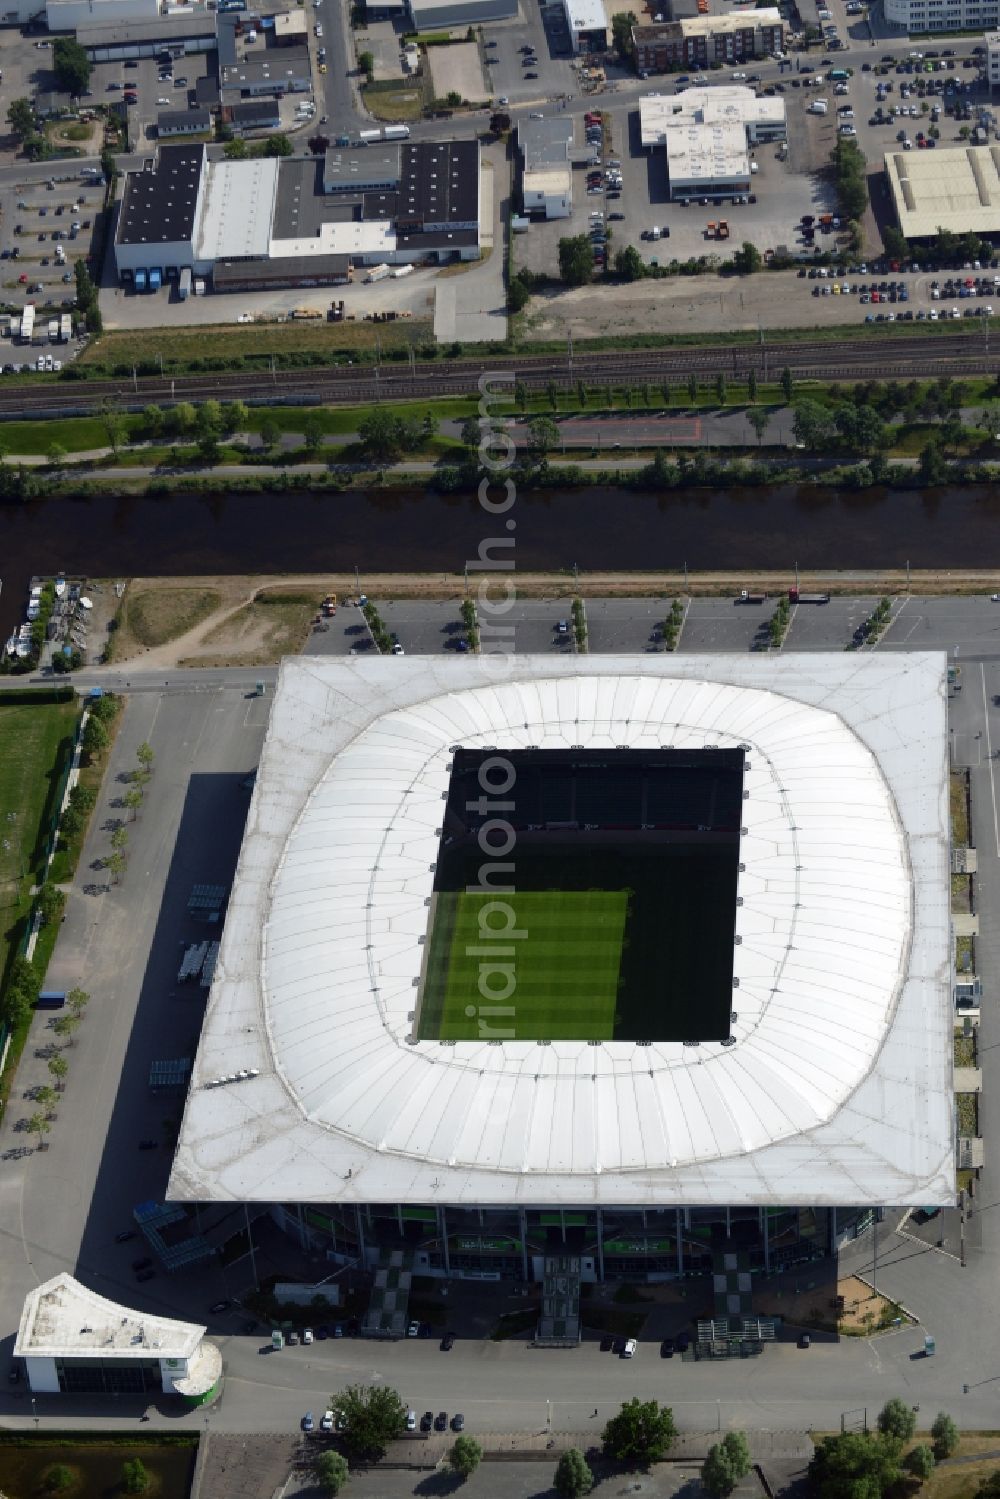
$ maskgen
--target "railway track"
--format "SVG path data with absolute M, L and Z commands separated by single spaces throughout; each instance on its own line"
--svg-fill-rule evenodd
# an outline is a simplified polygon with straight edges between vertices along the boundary
M 293 404 L 318 402 L 352 404 L 388 399 L 416 399 L 475 393 L 483 376 L 508 376 L 534 389 L 552 382 L 562 388 L 582 381 L 598 385 L 624 377 L 632 384 L 690 376 L 743 378 L 752 370 L 762 379 L 777 377 L 786 366 L 794 377 L 852 380 L 1000 373 L 1000 347 L 991 351 L 988 336 L 975 332 L 891 340 L 847 339 L 835 345 L 794 342 L 565 355 L 485 356 L 480 360 L 442 360 L 368 366 L 333 366 L 291 370 L 224 372 L 174 377 L 146 376 L 124 379 L 79 380 L 0 387 L 0 419 L 92 413 L 108 401 L 133 409 L 150 404 L 169 405 L 181 400 L 240 399 L 254 403 Z

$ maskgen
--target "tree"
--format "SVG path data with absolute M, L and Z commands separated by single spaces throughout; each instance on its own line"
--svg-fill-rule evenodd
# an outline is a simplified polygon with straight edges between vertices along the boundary
M 408 447 L 412 446 L 415 434 L 411 423 L 393 414 L 389 409 L 379 406 L 370 411 L 358 424 L 358 433 L 362 450 L 368 459 L 379 466 L 383 466 L 399 459 Z
M 128 843 L 128 831 L 125 825 L 120 825 L 113 830 L 111 837 L 111 847 L 117 852 L 124 853 Z
M 315 1471 L 318 1482 L 329 1495 L 337 1495 L 349 1478 L 349 1468 L 346 1460 L 339 1452 L 323 1452 L 316 1460 Z
M 758 272 L 761 268 L 763 263 L 761 253 L 751 241 L 745 241 L 742 246 L 734 255 L 734 265 L 737 271 L 744 274 L 752 274 Z
M 312 410 L 305 417 L 303 423 L 303 430 L 304 444 L 307 451 L 312 452 L 318 451 L 326 434 L 326 425 L 324 415 L 321 410 Z
M 140 743 L 136 750 L 136 757 L 143 771 L 151 773 L 155 757 L 155 753 L 149 743 L 144 741 Z
M 131 785 L 124 795 L 123 800 L 124 804 L 131 815 L 130 820 L 135 820 L 139 808 L 143 800 L 143 792 L 141 788 L 135 785 Z
M 80 1017 L 72 1014 L 61 1014 L 53 1023 L 52 1028 L 54 1033 L 61 1039 L 66 1038 L 68 1046 L 74 1044 L 72 1038 L 73 1034 L 80 1022 Z
M 92 68 L 86 52 L 82 45 L 73 37 L 60 36 L 55 39 L 52 50 L 52 63 L 59 88 L 77 97 L 86 93 L 89 87 Z
M 227 141 L 224 146 L 224 157 L 228 160 L 244 160 L 250 155 L 247 141 L 241 137 L 236 137 Z
M 895 1397 L 888 1400 L 879 1413 L 877 1420 L 878 1431 L 883 1435 L 904 1444 L 912 1438 L 916 1425 L 916 1417 L 911 1405 L 899 1398 Z
M 106 859 L 105 865 L 111 874 L 113 883 L 119 884 L 126 867 L 126 861 L 124 855 L 120 852 L 116 851 Z
M 122 1487 L 125 1493 L 132 1494 L 139 1494 L 145 1492 L 149 1485 L 150 1481 L 148 1473 L 141 1459 L 135 1458 L 123 1462 L 122 1473 Z
M 957 1450 L 960 1438 L 958 1429 L 956 1424 L 949 1414 L 940 1411 L 931 1427 L 930 1432 L 934 1445 L 933 1449 L 935 1458 L 940 1461 L 953 1455 Z
M 48 1133 L 51 1127 L 49 1121 L 43 1112 L 35 1112 L 28 1120 L 27 1127 L 29 1132 L 38 1136 L 38 1150 L 45 1149 L 44 1136 Z
M 720 1444 L 713 1444 L 710 1448 L 701 1469 L 700 1477 L 703 1488 L 715 1499 L 723 1499 L 731 1493 L 735 1486 L 736 1480 L 727 1457 Z
M 290 157 L 293 153 L 293 146 L 288 136 L 281 133 L 273 133 L 266 138 L 263 145 L 262 155 L 265 157 L 276 158 Z
M 230 436 L 239 431 L 245 430 L 249 417 L 249 407 L 241 400 L 233 400 L 222 404 L 220 410 L 221 427 L 224 434 Z
M 687 387 L 689 402 L 692 406 L 696 403 L 698 395 L 698 382 L 696 374 L 692 373 L 688 376 Z
M 824 1438 L 810 1462 L 808 1471 L 811 1488 L 817 1499 L 882 1499 L 889 1488 L 899 1480 L 898 1444 L 879 1435 L 847 1432 L 837 1436 Z
M 780 378 L 780 383 L 784 397 L 786 402 L 791 402 L 793 393 L 793 378 L 789 368 L 785 367 L 782 371 Z
M 643 278 L 646 273 L 646 267 L 637 249 L 633 245 L 628 245 L 617 251 L 614 260 L 615 271 L 627 282 L 633 282 Z
M 34 110 L 30 100 L 22 97 L 13 100 L 7 109 L 7 119 L 15 136 L 22 141 L 35 132 L 36 126 Z
M 629 12 L 619 12 L 612 15 L 612 35 L 614 47 L 621 61 L 626 62 L 633 61 L 635 56 L 632 38 L 632 28 L 636 21 L 636 16 Z
M 530 298 L 530 292 L 519 276 L 515 275 L 510 280 L 507 297 L 508 310 L 513 314 L 519 313 L 525 306 Z
M 815 401 L 804 398 L 796 402 L 794 409 L 793 430 L 796 442 L 811 451 L 821 450 L 830 440 L 834 430 L 833 424 L 826 407 Z
M 720 407 L 725 405 L 727 392 L 727 384 L 724 373 L 720 372 L 716 377 L 715 386 L 715 391 L 717 403 Z
M 108 731 L 101 720 L 91 715 L 88 719 L 81 738 L 81 743 L 84 753 L 91 759 L 105 749 L 109 741 Z
M 771 417 L 766 408 L 758 407 L 752 407 L 746 414 L 747 420 L 757 436 L 758 446 L 761 446 L 763 435 L 770 423 Z
M 34 1100 L 48 1116 L 57 1097 L 56 1090 L 48 1085 L 43 1085 L 35 1088 Z
M 162 407 L 152 402 L 144 408 L 140 418 L 140 429 L 143 435 L 148 438 L 155 438 L 160 436 L 163 430 L 164 422 L 164 413 Z
M 885 253 L 889 258 L 900 260 L 906 258 L 908 251 L 907 241 L 900 230 L 895 225 L 887 224 L 882 228 L 882 236 Z
M 49 466 L 55 468 L 59 467 L 65 460 L 67 456 L 67 449 L 57 442 L 51 442 L 46 449 L 46 459 Z
M 76 1016 L 81 1017 L 89 1002 L 90 994 L 77 986 L 70 990 L 67 996 L 67 1006 L 71 1013 Z
M 619 1413 L 606 1424 L 602 1437 L 605 1456 L 631 1467 L 644 1467 L 661 1460 L 673 1444 L 675 1433 L 672 1411 L 653 1400 L 644 1402 L 635 1397 L 623 1404 Z
M 57 1091 L 61 1091 L 64 1086 L 66 1076 L 68 1072 L 68 1064 L 65 1058 L 61 1053 L 57 1054 L 49 1058 L 47 1065 L 50 1075 L 54 1078 Z
M 528 425 L 528 438 L 527 445 L 529 457 L 537 464 L 545 464 L 549 452 L 559 441 L 559 429 L 549 417 L 540 416 L 533 419 Z
M 912 1475 L 922 1482 L 929 1478 L 936 1465 L 934 1453 L 931 1446 L 927 1444 L 920 1444 L 910 1450 L 905 1459 L 905 1466 Z
M 582 1452 L 576 1448 L 569 1448 L 562 1455 L 557 1465 L 554 1481 L 554 1488 L 561 1499 L 577 1499 L 590 1493 L 593 1486 L 593 1475 Z
M 747 382 L 747 390 L 748 400 L 752 403 L 756 403 L 758 392 L 758 378 L 755 370 L 751 368 L 748 373 Z
M 463 422 L 460 433 L 460 439 L 464 447 L 468 449 L 470 453 L 478 449 L 481 439 L 480 423 L 477 417 L 470 414 Z
M 939 438 L 935 434 L 930 437 L 920 452 L 918 467 L 918 474 L 922 482 L 927 485 L 937 485 L 943 482 L 947 473 L 947 465 Z
M 102 405 L 100 414 L 109 445 L 114 456 L 117 456 L 121 444 L 126 434 L 126 429 L 123 414 L 118 408 L 109 401 L 105 401 Z
M 322 134 L 317 134 L 309 138 L 307 143 L 311 153 L 316 156 L 323 156 L 330 146 L 331 142 L 329 136 Z
M 387 1444 L 405 1431 L 406 1408 L 396 1391 L 386 1386 L 349 1385 L 337 1395 L 331 1397 L 330 1407 L 339 1418 L 338 1429 L 342 1429 L 342 1442 L 351 1461 L 377 1462 L 384 1456 Z
M 11 962 L 2 1001 L 2 1015 L 13 1028 L 29 1020 L 41 986 L 41 978 L 34 966 L 23 955 L 18 955 Z
M 43 1485 L 46 1493 L 60 1493 L 72 1487 L 75 1482 L 73 1470 L 66 1464 L 56 1463 L 49 1467 L 44 1476 Z
M 210 435 L 217 437 L 222 429 L 222 409 L 220 403 L 213 399 L 205 399 L 197 408 L 194 426 L 196 432 L 199 436 Z
M 260 436 L 263 447 L 267 451 L 271 451 L 279 442 L 281 435 L 281 429 L 278 423 L 271 417 L 265 417 L 261 423 L 260 430 Z
M 592 277 L 594 261 L 592 248 L 588 235 L 582 235 L 561 238 L 558 243 L 558 258 L 561 279 L 568 285 L 577 286 L 589 283 Z
M 839 202 L 842 216 L 849 220 L 861 220 L 868 204 L 867 169 L 865 156 L 852 138 L 840 137 L 835 145 L 832 158 Z
M 36 906 L 42 925 L 49 925 L 59 920 L 65 905 L 65 895 L 57 886 L 47 880 L 39 889 Z
M 980 1482 L 973 1499 L 1000 1499 L 1000 1470 L 996 1470 Z
M 374 70 L 375 60 L 372 51 L 364 51 L 359 54 L 358 61 L 358 67 L 360 72 L 366 75 L 369 83 L 372 81 Z
M 452 1445 L 447 1459 L 450 1470 L 463 1478 L 469 1477 L 478 1467 L 482 1459 L 482 1447 L 474 1438 L 461 1434 Z

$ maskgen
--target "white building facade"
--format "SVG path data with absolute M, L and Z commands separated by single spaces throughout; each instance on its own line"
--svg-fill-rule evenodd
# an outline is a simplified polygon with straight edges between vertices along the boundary
M 1000 3 L 996 0 L 884 0 L 884 13 L 886 21 L 909 32 L 938 32 L 943 33 L 962 30 L 985 31 L 997 28 L 1000 23 Z

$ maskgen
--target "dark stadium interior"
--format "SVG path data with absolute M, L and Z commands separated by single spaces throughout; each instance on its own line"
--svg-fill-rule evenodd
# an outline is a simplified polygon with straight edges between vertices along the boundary
M 628 890 L 632 892 L 621 962 L 614 1040 L 721 1041 L 729 1038 L 744 763 L 743 750 L 595 749 L 491 751 L 455 749 L 435 878 L 437 892 L 476 888 L 485 882 L 484 866 L 494 862 L 513 864 L 513 873 L 497 870 L 488 880 L 494 890 L 505 884 L 517 890 Z

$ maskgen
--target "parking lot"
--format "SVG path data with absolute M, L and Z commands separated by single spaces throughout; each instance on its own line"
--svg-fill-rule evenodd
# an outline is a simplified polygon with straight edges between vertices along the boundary
M 59 176 L 0 186 L 0 275 L 3 302 L 20 316 L 28 302 L 36 307 L 35 344 L 48 348 L 48 320 L 76 307 L 74 261 L 90 256 L 103 201 L 103 187 L 75 172 L 65 181 L 66 163 L 54 163 L 52 169 Z M 8 353 L 5 340 L 0 341 L 0 361 L 18 364 L 30 360 L 33 365 L 39 350 L 13 345 Z M 77 351 L 77 343 L 63 344 L 53 352 L 63 361 Z
M 484 49 L 484 75 L 488 89 L 494 98 L 508 97 L 513 103 L 554 100 L 575 91 L 572 57 L 562 6 L 526 5 L 517 18 L 490 24 Z M 529 65 L 525 60 L 525 48 L 531 47 L 535 60 Z

